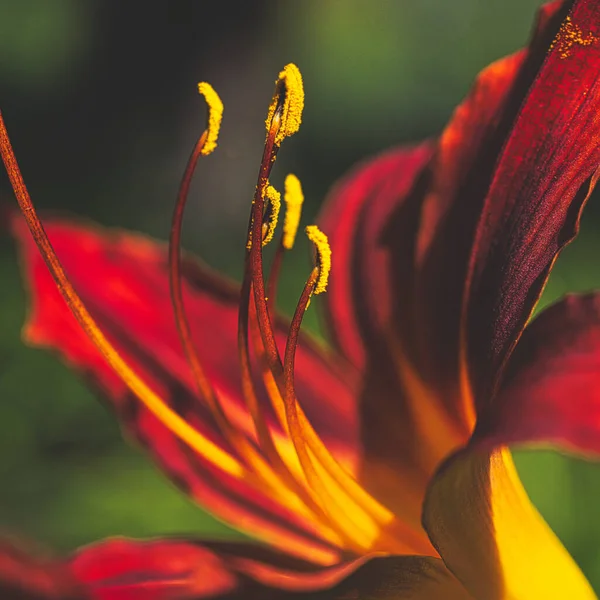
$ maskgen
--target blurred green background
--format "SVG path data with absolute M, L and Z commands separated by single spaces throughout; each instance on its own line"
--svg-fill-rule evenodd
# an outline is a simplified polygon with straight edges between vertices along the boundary
M 226 109 L 219 150 L 196 183 L 186 225 L 186 245 L 220 268 L 239 275 L 247 213 L 262 145 L 264 116 L 277 72 L 289 61 L 297 62 L 304 74 L 307 102 L 301 133 L 285 145 L 277 164 L 275 179 L 291 170 L 301 176 L 308 198 L 308 215 L 314 215 L 328 187 L 357 159 L 396 143 L 437 134 L 478 71 L 489 62 L 525 43 L 539 0 L 327 0 L 232 2 L 133 0 L 0 0 L 0 103 L 33 198 L 39 207 L 65 210 L 165 238 L 178 181 L 188 153 L 205 118 L 195 87 L 198 80 L 209 80 L 222 95 Z M 49 354 L 24 347 L 19 340 L 26 304 L 11 242 L 0 239 L 0 529 L 22 533 L 64 552 L 110 533 L 143 536 L 167 533 L 196 532 L 215 537 L 236 535 L 195 508 L 166 482 L 137 450 L 123 442 L 115 422 L 78 379 Z M 517 460 L 531 497 L 600 591 L 600 467 L 549 452 L 520 451 Z M 542 302 L 547 303 L 568 291 L 600 287 L 597 258 L 600 254 L 600 210 L 592 200 L 579 240 L 561 257 Z M 0 174 L 1 201 L 13 201 L 4 173 Z M 302 278 L 307 270 L 302 259 L 288 278 Z

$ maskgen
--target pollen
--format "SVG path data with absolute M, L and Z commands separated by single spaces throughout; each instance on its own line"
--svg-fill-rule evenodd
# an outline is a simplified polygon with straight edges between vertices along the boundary
M 327 288 L 328 280 L 331 268 L 331 250 L 327 236 L 315 225 L 309 225 L 304 229 L 309 239 L 316 247 L 319 272 L 319 276 L 315 284 L 314 293 L 319 294 L 325 292 Z
M 206 156 L 212 153 L 217 146 L 217 142 L 223 115 L 224 106 L 218 94 L 210 84 L 205 82 L 198 83 L 198 91 L 204 98 L 208 107 L 207 128 L 207 135 L 206 140 L 201 150 L 201 154 Z
M 265 196 L 269 203 L 269 213 L 267 222 L 263 226 L 263 236 L 262 245 L 265 246 L 273 239 L 277 224 L 281 205 L 281 195 L 273 186 L 269 185 L 265 191 Z
M 300 181 L 294 174 L 288 174 L 284 183 L 284 200 L 286 204 L 286 210 L 284 219 L 282 244 L 285 249 L 289 250 L 293 248 L 301 216 L 302 208 L 304 197 Z
M 569 57 L 574 45 L 589 46 L 598 41 L 599 38 L 591 32 L 584 34 L 580 26 L 574 23 L 569 15 L 567 16 L 550 47 L 550 51 L 556 48 L 560 58 L 565 59 Z
M 304 93 L 302 77 L 298 68 L 295 64 L 291 63 L 284 67 L 276 81 L 276 90 L 268 112 L 266 123 L 267 133 L 269 133 L 273 119 L 279 107 L 281 110 L 281 121 L 274 142 L 277 147 L 282 143 L 283 139 L 296 133 L 299 129 L 301 123 L 304 104 Z

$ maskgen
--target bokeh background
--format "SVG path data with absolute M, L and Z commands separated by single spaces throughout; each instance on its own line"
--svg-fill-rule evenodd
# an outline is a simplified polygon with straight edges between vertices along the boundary
M 218 152 L 203 165 L 193 190 L 186 226 L 186 246 L 228 273 L 239 276 L 248 208 L 264 137 L 264 117 L 276 74 L 289 61 L 297 62 L 304 74 L 307 103 L 301 132 L 284 145 L 273 177 L 278 184 L 289 170 L 301 176 L 308 199 L 306 214 L 314 216 L 329 186 L 357 159 L 399 142 L 415 140 L 438 133 L 477 72 L 490 61 L 518 48 L 526 41 L 538 0 L 311 0 L 293 1 L 111 0 L 0 0 L 0 103 L 33 198 L 40 208 L 66 211 L 165 238 L 178 181 L 188 153 L 204 121 L 204 108 L 195 90 L 198 80 L 209 80 L 221 94 L 227 109 Z M 79 380 L 52 355 L 23 346 L 19 338 L 26 307 L 12 242 L 0 235 L 0 530 L 23 534 L 64 552 L 111 533 L 135 536 L 190 532 L 216 537 L 237 535 L 189 503 L 147 463 L 140 452 L 123 441 L 114 420 Z M 531 497 L 595 585 L 600 591 L 600 466 L 546 451 L 518 451 L 518 465 Z M 587 211 L 580 237 L 560 258 L 543 299 L 544 305 L 568 291 L 600 287 L 600 208 L 595 197 Z M 283 300 L 289 309 L 307 268 L 306 253 L 300 249 L 289 267 Z M 0 201 L 13 202 L 6 177 L 0 172 Z

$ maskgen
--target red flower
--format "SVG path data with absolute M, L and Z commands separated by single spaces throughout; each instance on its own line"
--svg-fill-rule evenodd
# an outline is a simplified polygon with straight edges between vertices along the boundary
M 525 329 L 557 254 L 577 233 L 580 213 L 597 179 L 600 154 L 600 0 L 575 0 L 545 5 L 529 47 L 486 68 L 438 141 L 387 153 L 361 166 L 334 189 L 321 222 L 332 249 L 318 228 L 307 229 L 316 247 L 316 262 L 291 323 L 273 316 L 278 269 L 293 240 L 299 192 L 289 178 L 287 219 L 267 284 L 263 275 L 262 246 L 273 234 L 279 200 L 268 179 L 281 141 L 298 129 L 303 101 L 300 75 L 292 65 L 281 73 L 267 121 L 267 140 L 251 214 L 242 287 L 226 282 L 190 257 L 179 259 L 179 229 L 188 185 L 198 157 L 213 150 L 220 116 L 217 95 L 205 84 L 200 88 L 212 109 L 209 125 L 192 153 L 175 213 L 170 250 L 141 236 L 58 220 L 47 220 L 42 230 L 25 189 L 2 122 L 1 151 L 32 237 L 21 220 L 13 221 L 33 298 L 26 339 L 55 349 L 102 388 L 128 433 L 144 446 L 176 484 L 208 510 L 261 541 L 261 546 L 181 540 L 137 541 L 114 539 L 81 549 L 66 563 L 47 563 L 6 548 L 0 558 L 5 593 L 30 598 L 158 599 L 216 597 L 280 598 L 302 591 L 334 598 L 593 598 L 589 584 L 528 500 L 512 463 L 507 444 L 543 441 L 594 457 L 600 453 L 600 299 L 594 294 L 570 297 L 547 310 Z M 298 331 L 312 293 L 323 291 L 331 265 L 326 309 L 334 350 L 326 350 Z

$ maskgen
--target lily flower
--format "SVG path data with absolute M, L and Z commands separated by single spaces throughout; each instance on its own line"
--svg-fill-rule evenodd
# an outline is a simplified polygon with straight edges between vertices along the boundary
M 359 166 L 333 189 L 319 224 L 305 229 L 315 248 L 315 260 L 291 321 L 276 314 L 277 281 L 287 252 L 292 249 L 300 218 L 302 194 L 297 177 L 286 178 L 284 232 L 275 237 L 281 196 L 269 179 L 280 145 L 300 127 L 304 97 L 300 71 L 289 64 L 279 76 L 267 118 L 265 147 L 250 212 L 242 285 L 232 284 L 180 250 L 180 229 L 189 186 L 197 161 L 215 149 L 223 107 L 209 84 L 199 84 L 209 108 L 208 124 L 192 152 L 177 200 L 168 248 L 140 235 L 61 219 L 39 220 L 22 178 L 2 119 L 0 123 L 0 150 L 24 218 L 13 219 L 32 300 L 25 336 L 30 343 L 58 350 L 69 364 L 99 386 L 129 436 L 145 448 L 170 479 L 205 509 L 256 539 L 257 543 L 203 542 L 192 538 L 137 540 L 114 538 L 84 547 L 67 560 L 45 560 L 5 544 L 0 549 L 1 597 L 37 598 L 150 599 L 323 597 L 345 599 L 584 599 L 596 597 L 583 574 L 528 499 L 512 461 L 508 444 L 543 443 L 590 457 L 600 455 L 600 295 L 593 293 L 565 298 L 528 323 L 558 253 L 577 233 L 581 212 L 600 174 L 600 0 L 569 0 L 542 7 L 529 47 L 486 68 L 439 138 L 410 148 L 393 149 Z M 312 296 L 326 290 L 325 310 L 332 346 L 324 347 L 299 330 Z M 269 272 L 264 271 L 263 247 L 276 244 Z

